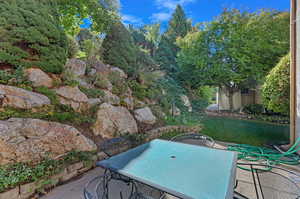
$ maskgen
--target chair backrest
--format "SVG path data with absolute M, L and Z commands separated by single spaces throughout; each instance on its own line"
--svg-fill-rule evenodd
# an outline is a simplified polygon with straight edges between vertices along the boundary
M 261 164 L 255 164 L 239 163 L 240 168 L 244 171 L 248 169 L 252 175 L 247 175 L 252 178 L 252 186 L 255 193 L 257 199 L 300 199 L 300 189 L 299 185 L 300 179 L 300 175 L 296 172 L 286 169 L 282 167 L 272 166 Z M 249 188 L 244 187 L 239 187 L 238 191 L 239 190 L 249 190 Z M 249 198 L 253 198 L 253 195 L 249 197 Z M 244 174 L 239 176 L 245 176 Z M 246 186 L 245 184 L 240 186 Z M 248 193 L 241 193 L 244 194 Z
M 204 135 L 203 135 L 199 133 L 188 133 L 186 134 L 181 134 L 174 137 L 170 139 L 170 141 L 179 142 L 196 145 L 209 147 L 213 147 L 215 143 L 215 142 L 211 137 Z

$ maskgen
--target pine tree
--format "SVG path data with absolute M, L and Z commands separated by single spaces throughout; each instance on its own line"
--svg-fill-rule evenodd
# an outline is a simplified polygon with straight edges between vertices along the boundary
M 129 32 L 126 28 L 121 22 L 117 22 L 111 26 L 111 28 L 109 32 L 105 38 L 103 42 L 103 58 L 105 63 L 115 66 L 119 67 L 122 69 L 131 76 L 135 75 L 138 69 L 137 58 L 137 52 L 138 50 L 133 41 L 132 37 Z
M 60 26 L 55 7 L 51 2 L 46 0 L 42 1 L 32 0 L 12 0 L 8 1 L 0 1 L 0 66 L 16 68 L 20 66 L 25 67 L 39 67 L 46 72 L 61 73 L 67 57 L 67 41 L 65 33 Z
M 173 75 L 174 74 L 178 71 L 178 66 L 176 60 L 177 53 L 179 52 L 179 48 L 175 43 L 177 38 L 180 37 L 184 37 L 188 32 L 192 30 L 192 28 L 191 21 L 187 19 L 183 9 L 180 5 L 177 5 L 175 12 L 173 14 L 171 19 L 167 30 L 163 35 L 159 44 L 158 49 L 155 56 L 155 60 L 160 64 L 161 69 L 165 70 Z

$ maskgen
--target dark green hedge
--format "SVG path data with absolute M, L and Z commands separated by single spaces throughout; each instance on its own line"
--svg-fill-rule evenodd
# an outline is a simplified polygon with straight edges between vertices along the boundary
M 0 3 L 0 67 L 12 67 L 17 68 L 18 66 L 31 67 L 33 66 L 38 67 L 47 72 L 56 73 L 61 73 L 67 58 L 67 41 L 66 36 L 62 28 L 60 27 L 58 18 L 55 10 L 56 6 L 48 0 L 38 1 L 40 0 L 11 0 L 7 1 L 1 0 Z

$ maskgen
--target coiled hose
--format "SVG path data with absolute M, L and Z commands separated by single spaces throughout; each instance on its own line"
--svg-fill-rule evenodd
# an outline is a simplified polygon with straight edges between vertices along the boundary
M 263 147 L 257 147 L 249 145 L 244 144 L 228 145 L 228 146 L 227 150 L 232 151 L 234 151 L 238 153 L 238 160 L 243 160 L 252 162 L 256 162 L 258 161 L 263 162 L 270 166 L 275 165 L 281 164 L 292 165 L 296 165 L 300 164 L 300 157 L 297 153 L 300 149 L 300 138 L 298 138 L 296 142 L 287 152 L 281 153 L 279 151 Z M 250 170 L 249 169 L 243 168 L 239 166 L 239 168 L 246 170 Z

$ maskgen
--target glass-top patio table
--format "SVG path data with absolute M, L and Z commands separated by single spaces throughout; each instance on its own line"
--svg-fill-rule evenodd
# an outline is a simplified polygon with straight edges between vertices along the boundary
M 133 149 L 97 163 L 97 165 L 109 170 L 158 189 L 177 197 L 185 199 L 232 199 L 233 195 L 236 171 L 237 155 L 233 152 L 186 144 L 156 139 L 148 143 L 139 146 Z

